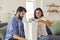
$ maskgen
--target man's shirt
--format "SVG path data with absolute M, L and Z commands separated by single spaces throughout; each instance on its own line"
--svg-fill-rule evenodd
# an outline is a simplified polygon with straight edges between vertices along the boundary
M 16 19 L 18 18 L 14 15 L 9 21 L 7 27 L 5 40 L 7 40 L 14 37 L 12 36 L 15 34 L 20 36 L 21 37 L 25 37 L 24 28 L 24 26 L 22 20 Z

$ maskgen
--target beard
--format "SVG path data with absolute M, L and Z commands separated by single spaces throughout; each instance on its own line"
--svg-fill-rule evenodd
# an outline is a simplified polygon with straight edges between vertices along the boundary
M 19 19 L 22 20 L 23 18 L 24 17 L 19 15 Z

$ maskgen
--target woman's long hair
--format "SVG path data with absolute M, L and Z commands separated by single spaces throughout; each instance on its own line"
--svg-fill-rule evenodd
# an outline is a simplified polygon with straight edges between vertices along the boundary
M 34 12 L 34 18 L 37 19 L 38 19 L 36 15 L 36 11 L 39 10 L 41 13 L 41 17 L 43 17 L 43 12 L 41 8 L 36 8 Z

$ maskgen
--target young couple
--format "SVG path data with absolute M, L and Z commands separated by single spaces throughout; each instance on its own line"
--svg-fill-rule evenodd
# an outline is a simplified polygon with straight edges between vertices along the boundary
M 26 12 L 26 9 L 25 8 L 20 6 L 21 7 L 18 7 L 15 15 L 13 15 L 13 17 L 9 20 L 6 32 L 6 35 L 5 40 L 26 40 L 25 36 L 24 25 L 22 21 L 23 18 Z M 38 24 L 38 28 L 37 35 L 38 33 L 37 37 L 38 39 L 36 40 L 41 40 L 41 36 L 42 37 L 47 36 L 45 35 L 49 35 L 48 34 L 46 30 L 46 26 L 44 25 L 50 26 L 51 25 L 49 21 L 43 17 L 43 15 L 44 17 L 43 12 L 41 8 L 36 8 L 34 12 L 34 18 L 37 19 Z M 45 38 L 42 38 L 42 40 L 43 39 Z M 46 37 L 45 39 L 47 39 Z

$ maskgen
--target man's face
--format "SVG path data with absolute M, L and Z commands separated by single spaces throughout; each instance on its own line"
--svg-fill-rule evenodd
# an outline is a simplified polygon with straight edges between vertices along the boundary
M 24 11 L 20 12 L 18 12 L 19 16 L 19 19 L 22 19 L 24 16 L 26 12 Z

